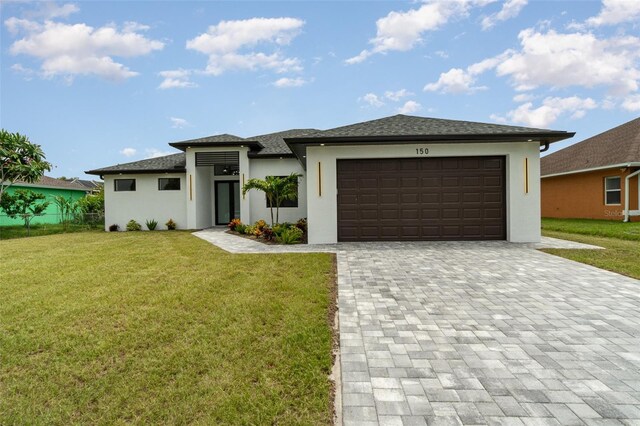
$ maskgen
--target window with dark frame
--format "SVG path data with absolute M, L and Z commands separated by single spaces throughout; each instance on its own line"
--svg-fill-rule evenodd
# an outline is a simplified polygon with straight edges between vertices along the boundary
M 119 192 L 136 191 L 136 180 L 134 179 L 115 179 L 114 182 L 114 190 L 115 192 Z
M 180 190 L 180 178 L 159 178 L 158 181 L 158 190 L 162 191 L 171 190 Z
M 292 200 L 283 200 L 281 203 L 280 208 L 297 208 L 298 206 L 298 187 L 296 184 L 296 198 Z M 269 199 L 267 199 L 266 202 L 266 207 L 269 208 L 271 207 L 271 202 L 270 204 Z M 286 176 L 274 176 L 280 178 L 284 178 L 288 176 Z
M 621 205 L 621 179 L 618 175 L 618 177 L 605 177 L 604 183 L 605 193 L 605 205 Z

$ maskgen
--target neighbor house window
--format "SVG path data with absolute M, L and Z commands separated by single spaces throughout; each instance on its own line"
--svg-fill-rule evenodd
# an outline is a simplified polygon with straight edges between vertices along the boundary
M 294 208 L 298 207 L 298 188 L 296 184 L 296 195 L 295 199 L 291 200 L 283 200 L 281 203 L 280 207 L 290 207 Z M 271 204 L 267 198 L 266 202 L 267 208 L 271 208 Z M 284 178 L 288 176 L 286 176 L 277 176 L 275 177 Z
M 158 190 L 162 191 L 169 190 L 180 190 L 180 178 L 159 178 L 158 181 Z
M 621 205 L 621 177 L 605 177 L 605 205 Z
M 136 180 L 134 179 L 115 179 L 114 182 L 114 189 L 116 192 L 131 191 L 135 191 L 136 189 Z

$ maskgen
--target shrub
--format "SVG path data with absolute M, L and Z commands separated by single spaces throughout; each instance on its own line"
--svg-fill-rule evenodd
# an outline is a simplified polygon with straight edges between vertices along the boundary
M 274 230 L 267 226 L 262 230 L 262 238 L 266 240 L 267 241 L 272 241 L 275 237 L 275 235 Z
M 308 229 L 307 219 L 305 218 L 301 218 L 296 222 L 295 226 L 301 230 L 302 230 L 304 234 L 306 234 Z
M 168 230 L 174 230 L 177 228 L 177 224 L 170 218 L 165 224 Z
M 255 222 L 254 226 L 257 230 L 262 231 L 267 225 L 266 221 L 265 221 L 261 219 Z
M 236 225 L 234 229 L 231 229 L 234 231 L 238 233 L 243 234 L 245 233 L 245 229 L 247 228 L 247 225 L 241 223 L 237 225 Z
M 227 225 L 231 231 L 237 231 L 237 227 L 241 225 L 242 225 L 242 223 L 240 219 L 235 218 Z
M 302 242 L 303 232 L 299 228 L 295 227 L 289 227 L 283 230 L 280 235 L 275 238 L 276 242 L 283 244 L 296 244 Z
M 251 225 L 248 225 L 244 228 L 243 233 L 246 235 L 253 235 L 255 230 L 255 227 Z
M 132 219 L 127 223 L 126 228 L 127 231 L 140 231 L 142 228 L 141 224 Z
M 147 220 L 146 223 L 147 228 L 151 231 L 156 229 L 158 222 L 154 219 L 150 220 Z
M 109 229 L 110 232 L 117 232 L 119 230 L 119 226 L 117 224 L 113 224 L 111 225 L 110 225 L 108 229 Z

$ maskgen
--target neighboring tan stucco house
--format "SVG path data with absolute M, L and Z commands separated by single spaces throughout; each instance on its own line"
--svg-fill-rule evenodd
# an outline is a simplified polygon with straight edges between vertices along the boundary
M 640 175 L 640 117 L 619 126 L 541 158 L 542 217 L 555 218 L 579 218 L 625 220 L 625 211 L 629 212 L 628 219 L 635 221 L 640 213 L 638 176 Z
M 169 144 L 185 152 L 86 172 L 102 176 L 105 182 L 106 226 L 117 223 L 122 230 L 131 218 L 141 223 L 153 218 L 162 225 L 171 217 L 180 228 L 198 229 L 225 224 L 235 217 L 247 223 L 270 217 L 264 193 L 252 191 L 243 196 L 240 189 L 248 179 L 287 175 L 293 172 L 301 174 L 297 202 L 280 210 L 280 221 L 294 221 L 304 217 L 308 218 L 309 243 L 334 243 L 338 241 L 447 240 L 506 240 L 516 242 L 535 242 L 540 240 L 540 204 L 539 169 L 540 147 L 571 137 L 574 133 L 503 125 L 398 115 L 327 130 L 301 129 L 243 138 L 225 134 Z
M 19 189 L 30 190 L 45 195 L 46 199 L 42 200 L 50 203 L 45 211 L 43 215 L 34 217 L 31 221 L 32 224 L 52 224 L 59 223 L 62 219 L 57 206 L 54 202 L 55 196 L 62 196 L 73 201 L 83 198 L 90 190 L 81 184 L 51 177 L 44 176 L 35 183 L 16 182 L 7 189 L 7 193 L 12 194 Z M 24 220 L 19 217 L 14 219 L 7 217 L 4 211 L 0 208 L 0 226 L 24 225 Z

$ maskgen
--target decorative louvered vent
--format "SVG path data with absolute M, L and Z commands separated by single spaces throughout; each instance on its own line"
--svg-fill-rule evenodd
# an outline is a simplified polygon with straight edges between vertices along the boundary
M 196 163 L 196 167 L 214 166 L 216 165 L 237 166 L 239 163 L 239 152 L 235 151 L 230 151 L 228 152 L 197 152 L 195 155 Z

